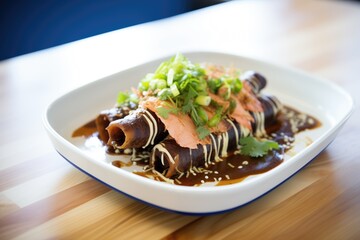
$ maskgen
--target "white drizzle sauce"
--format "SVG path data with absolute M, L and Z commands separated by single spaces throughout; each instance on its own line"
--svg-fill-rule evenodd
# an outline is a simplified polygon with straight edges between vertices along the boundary
M 238 130 L 235 125 L 231 120 L 227 119 L 227 120 L 231 125 L 234 130 L 236 143 L 238 146 L 239 142 L 239 134 Z
M 213 144 L 212 144 L 214 147 L 214 152 L 215 156 L 214 157 L 215 161 L 219 160 L 219 151 L 216 139 L 214 138 L 213 134 L 208 135 L 210 136 L 213 142 Z
M 213 148 L 212 144 L 210 144 L 209 155 L 207 161 L 208 165 L 209 164 L 211 163 L 211 159 Z
M 149 131 L 150 131 L 148 139 L 146 143 L 143 147 L 144 148 L 145 148 L 150 144 L 152 137 L 154 133 L 154 129 L 150 119 L 144 114 L 143 117 L 144 115 L 145 120 L 146 120 L 149 127 Z
M 142 147 L 145 148 L 151 144 L 153 145 L 155 140 L 155 138 L 158 132 L 158 128 L 157 123 L 155 119 L 152 115 L 151 113 L 146 110 L 145 111 L 146 114 L 143 115 L 148 124 L 150 133 L 149 132 L 149 137 L 146 144 Z
M 206 162 L 208 162 L 207 153 L 207 149 L 206 145 L 203 145 L 203 150 L 205 163 L 205 167 L 208 167 L 208 163 Z
M 257 137 L 262 137 L 267 135 L 265 129 L 265 116 L 264 112 L 254 112 L 254 116 L 256 124 L 256 130 L 254 134 Z
M 222 134 L 218 134 L 220 135 L 217 135 L 217 142 L 218 146 L 217 144 L 218 149 L 218 153 L 216 155 L 215 161 L 219 161 L 219 159 L 220 161 L 219 156 L 221 156 L 221 148 Z
M 220 135 L 222 135 L 222 141 L 223 139 L 222 144 L 223 142 L 222 146 L 221 157 L 227 157 L 228 153 L 229 136 L 228 132 L 226 132 Z
M 146 112 L 150 118 L 152 122 L 154 127 L 154 131 L 153 135 L 151 139 L 151 144 L 154 145 L 156 135 L 158 134 L 158 128 L 156 120 L 150 112 L 146 111 Z
M 241 137 L 246 137 L 250 135 L 250 130 L 248 128 L 244 127 L 243 127 L 240 125 L 239 124 L 241 131 Z
M 255 76 L 252 76 L 251 79 L 252 80 L 251 83 L 252 83 L 254 87 L 253 91 L 254 89 L 254 92 L 258 93 L 260 90 L 260 88 L 258 80 Z
M 159 151 L 163 154 L 161 155 L 166 154 L 169 160 L 172 164 L 175 164 L 175 162 L 171 155 L 168 151 L 163 145 L 162 143 L 160 144 L 158 144 L 154 146 L 153 151 L 152 159 L 154 159 L 154 156 L 157 149 Z
M 161 162 L 163 166 L 165 165 L 164 160 L 164 153 L 162 153 L 161 156 Z
M 205 163 L 205 167 L 207 167 L 211 164 L 211 160 L 213 149 L 214 151 L 214 161 L 219 161 L 223 160 L 219 157 L 227 157 L 228 153 L 229 139 L 229 132 L 224 132 L 224 133 L 217 135 L 210 134 L 211 142 L 209 151 L 206 145 L 203 145 L 203 152 Z M 267 135 L 265 128 L 265 112 L 254 112 L 254 116 L 256 124 L 256 132 L 252 134 L 257 137 L 263 137 Z M 234 130 L 235 140 L 237 145 L 239 145 L 240 138 L 249 136 L 251 133 L 250 129 L 239 125 L 239 131 L 236 126 L 230 119 L 226 119 Z M 164 166 L 164 155 L 166 154 L 170 162 L 174 164 L 175 162 L 171 155 L 168 151 L 163 144 L 157 144 L 154 148 L 154 153 L 156 149 L 161 152 L 161 162 Z M 272 108 L 274 116 L 276 115 L 282 105 L 276 98 L 271 98 L 264 95 L 263 98 L 269 103 Z M 190 165 L 189 172 L 196 175 L 193 169 L 192 155 L 192 151 L 193 150 L 189 149 L 190 161 L 191 159 Z M 153 135 L 154 136 L 150 136 L 153 143 L 157 131 L 157 127 L 154 134 L 154 130 L 150 130 Z M 253 81 L 256 89 L 260 88 L 257 81 Z M 156 126 L 156 122 L 152 115 L 148 113 L 151 117 L 155 127 Z M 148 121 L 150 129 L 151 127 L 150 121 Z
M 282 103 L 276 98 L 274 97 L 270 97 L 268 98 L 272 101 L 270 102 L 273 103 L 272 105 L 275 110 L 276 114 L 280 109 L 284 108 L 283 107 Z
M 189 147 L 190 162 L 190 170 L 192 168 L 193 164 L 192 151 L 191 147 L 190 149 Z

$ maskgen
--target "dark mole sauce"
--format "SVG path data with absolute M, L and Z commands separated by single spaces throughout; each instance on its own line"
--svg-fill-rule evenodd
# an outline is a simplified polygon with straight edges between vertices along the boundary
M 242 181 L 246 176 L 262 173 L 267 171 L 279 165 L 283 160 L 282 154 L 282 150 L 278 151 L 273 151 L 267 155 L 263 157 L 256 158 L 252 158 L 247 156 L 233 154 L 225 158 L 221 161 L 209 166 L 209 167 L 205 169 L 210 171 L 203 173 L 203 172 L 192 174 L 194 173 L 190 173 L 187 178 L 186 173 L 174 183 L 177 184 L 189 186 L 197 185 L 206 182 L 217 182 L 217 185 L 223 185 L 230 184 Z
M 279 143 L 281 147 L 277 150 L 271 150 L 266 156 L 256 158 L 232 153 L 221 161 L 212 163 L 206 168 L 202 166 L 205 171 L 195 172 L 197 171 L 189 171 L 181 175 L 178 175 L 172 178 L 177 185 L 192 186 L 200 185 L 207 182 L 215 182 L 217 186 L 222 185 L 226 185 L 240 182 L 250 175 L 254 175 L 266 172 L 274 168 L 283 162 L 284 153 L 292 147 L 292 144 L 295 140 L 295 134 L 302 131 L 319 127 L 321 124 L 318 120 L 311 116 L 307 115 L 289 107 L 286 107 L 278 114 L 276 122 L 266 129 L 270 139 Z M 73 137 L 79 136 L 83 136 L 87 137 L 96 134 L 96 130 L 95 121 L 91 121 L 73 132 Z M 164 181 L 161 177 L 149 170 L 142 171 L 134 173 L 140 176 L 154 179 L 160 181 Z M 112 162 L 112 165 L 120 168 L 132 166 L 133 162 L 126 163 L 118 160 Z M 148 159 L 144 159 L 136 162 L 136 165 L 145 167 L 143 169 L 148 169 Z M 108 149 L 107 153 L 114 154 L 112 149 Z
M 97 134 L 97 130 L 95 120 L 91 120 L 93 121 L 90 121 L 74 131 L 72 134 L 72 137 L 82 137 L 80 136 L 89 137 L 93 135 L 93 134 Z

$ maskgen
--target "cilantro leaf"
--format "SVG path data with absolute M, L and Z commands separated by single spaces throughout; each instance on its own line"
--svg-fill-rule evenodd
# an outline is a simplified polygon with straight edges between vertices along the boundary
M 174 108 L 173 108 L 157 107 L 157 113 L 162 117 L 166 119 L 168 118 L 169 114 L 176 114 L 178 113 L 178 109 Z
M 132 103 L 137 104 L 139 100 L 137 96 L 133 93 L 123 92 L 119 92 L 117 98 L 117 103 L 119 106 L 129 104 L 127 103 Z
M 211 132 L 210 131 L 207 127 L 203 126 L 200 126 L 196 128 L 197 134 L 198 132 L 199 139 L 203 139 L 209 135 L 210 135 Z
M 277 142 L 268 140 L 262 141 L 257 139 L 253 137 L 246 137 L 240 139 L 241 150 L 241 154 L 246 155 L 253 157 L 261 157 L 265 155 L 271 150 L 275 149 L 279 149 L 279 146 Z
M 118 104 L 122 104 L 126 102 L 126 100 L 127 102 L 129 98 L 129 94 L 126 92 L 119 92 L 117 98 L 117 102 Z

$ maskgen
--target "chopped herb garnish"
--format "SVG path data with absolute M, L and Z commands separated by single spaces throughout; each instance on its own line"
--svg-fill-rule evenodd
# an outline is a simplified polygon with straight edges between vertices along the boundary
M 211 129 L 216 127 L 224 118 L 236 108 L 236 103 L 231 97 L 232 94 L 238 94 L 241 90 L 243 86 L 238 73 L 236 75 L 225 72 L 219 77 L 213 77 L 205 74 L 205 69 L 199 65 L 192 63 L 181 54 L 177 54 L 169 60 L 161 63 L 154 73 L 149 73 L 140 82 L 138 88 L 139 92 L 145 96 L 153 96 L 158 98 L 163 101 L 162 106 L 157 107 L 157 113 L 163 118 L 168 118 L 170 114 L 177 114 L 181 113 L 190 116 L 195 126 L 199 139 L 203 139 L 211 134 Z M 241 144 L 240 154 L 247 155 L 253 157 L 261 157 L 267 154 L 270 150 L 279 149 L 279 144 L 273 141 L 267 140 L 259 140 L 251 136 L 240 139 L 240 146 Z M 138 96 L 134 93 L 120 92 L 118 96 L 117 103 L 120 105 L 139 102 Z M 230 103 L 226 108 L 219 103 L 212 99 L 209 93 L 214 93 Z
M 149 73 L 140 82 L 138 88 L 139 92 L 144 93 L 148 96 L 154 96 L 165 102 L 171 103 L 171 107 L 159 107 L 158 112 L 161 117 L 167 118 L 169 114 L 176 114 L 180 111 L 184 114 L 189 115 L 193 121 L 197 130 L 199 138 L 202 139 L 210 134 L 209 128 L 215 127 L 225 116 L 228 112 L 227 109 L 222 109 L 222 106 L 215 105 L 208 93 L 211 92 L 223 97 L 226 101 L 231 101 L 230 95 L 238 93 L 242 87 L 242 83 L 238 78 L 230 76 L 227 74 L 218 79 L 210 79 L 205 73 L 205 69 L 199 65 L 192 63 L 181 54 L 177 54 L 167 61 L 162 62 L 154 73 Z M 125 102 L 132 101 L 132 95 L 125 93 L 120 93 L 118 97 L 118 103 L 121 104 Z M 210 108 L 216 112 L 215 116 L 209 117 L 206 108 Z M 231 105 L 232 109 L 235 106 Z
M 168 118 L 169 114 L 177 114 L 178 112 L 179 111 L 175 108 L 171 108 L 159 107 L 157 109 L 158 114 L 162 117 L 164 118 Z
M 139 101 L 137 96 L 133 93 L 123 92 L 119 92 L 117 98 L 117 103 L 119 106 L 130 103 L 131 102 L 137 104 L 138 102 Z
M 230 96 L 230 94 L 236 94 L 240 92 L 242 88 L 242 83 L 240 79 L 236 77 L 231 77 L 227 75 L 225 75 L 220 78 L 216 78 L 210 79 L 208 81 L 208 85 L 211 91 L 216 94 L 220 94 L 224 99 L 228 99 Z
M 165 101 L 169 101 L 175 105 L 170 108 L 166 108 L 162 107 L 158 108 L 159 115 L 165 118 L 167 118 L 169 114 L 175 114 L 179 111 L 190 116 L 198 130 L 200 140 L 210 134 L 207 124 L 208 122 L 208 117 L 204 108 L 210 104 L 211 98 L 208 94 L 208 86 L 207 81 L 205 78 L 205 70 L 201 67 L 199 65 L 193 64 L 181 54 L 178 54 L 169 60 L 162 63 L 153 74 L 147 74 L 145 78 L 140 83 L 138 88 L 142 91 L 147 91 L 161 100 Z
M 196 130 L 198 134 L 200 139 L 202 139 L 209 135 L 211 133 L 209 129 L 207 127 L 203 126 L 198 126 Z
M 253 157 L 261 157 L 267 154 L 270 150 L 279 149 L 279 146 L 277 142 L 269 140 L 257 140 L 256 138 L 252 137 L 245 137 L 240 139 L 240 143 L 241 147 L 240 152 L 243 155 L 247 155 Z

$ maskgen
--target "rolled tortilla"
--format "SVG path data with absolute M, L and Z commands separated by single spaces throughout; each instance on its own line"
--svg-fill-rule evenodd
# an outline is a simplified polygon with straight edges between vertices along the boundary
M 166 139 L 153 147 L 150 157 L 150 165 L 157 171 L 161 173 L 166 177 L 169 178 L 175 175 L 183 173 L 190 170 L 194 167 L 205 167 L 215 161 L 220 161 L 230 153 L 237 150 L 239 146 L 240 138 L 252 135 L 256 135 L 264 137 L 267 135 L 265 126 L 275 123 L 277 114 L 282 107 L 279 101 L 274 96 L 264 96 L 258 97 L 262 104 L 264 111 L 262 112 L 250 113 L 254 115 L 253 132 L 250 132 L 247 128 L 243 127 L 235 121 L 229 119 L 225 119 L 231 126 L 228 131 L 223 133 L 210 135 L 211 140 L 211 144 L 199 144 L 196 149 L 185 148 L 180 146 L 171 138 Z
M 242 132 L 240 125 L 234 121 L 227 119 L 227 120 L 231 126 L 228 131 L 220 134 L 210 134 L 211 144 L 198 144 L 197 148 L 194 149 L 182 147 L 176 143 L 174 139 L 170 138 L 166 139 L 153 147 L 150 157 L 150 165 L 154 167 L 159 172 L 164 174 L 164 176 L 169 178 L 176 174 L 180 174 L 189 170 L 193 167 L 206 166 L 210 164 L 214 161 L 221 161 L 221 157 L 226 157 L 229 152 L 236 150 L 240 137 L 250 134 L 245 127 Z
M 243 81 L 245 81 L 249 83 L 250 84 L 253 91 L 256 94 L 260 93 L 261 90 L 266 87 L 267 82 L 266 78 L 262 75 L 259 73 L 252 71 L 247 71 L 241 75 L 240 78 Z
M 109 135 L 106 129 L 109 126 L 110 122 L 123 118 L 128 115 L 129 115 L 129 112 L 137 107 L 135 104 L 131 104 L 128 106 L 116 107 L 102 111 L 97 117 L 95 120 L 96 127 L 99 134 L 99 137 L 106 145 L 109 139 Z
M 167 135 L 164 124 L 160 120 L 152 111 L 143 108 L 139 108 L 124 118 L 112 121 L 106 129 L 109 135 L 108 145 L 112 146 L 116 149 L 139 148 L 146 148 L 154 145 L 158 143 L 166 137 Z

